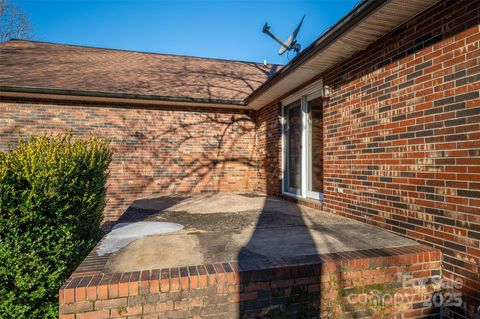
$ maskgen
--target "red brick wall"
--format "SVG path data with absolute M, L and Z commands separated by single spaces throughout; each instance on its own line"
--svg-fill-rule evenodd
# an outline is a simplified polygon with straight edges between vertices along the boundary
M 159 110 L 144 108 L 113 107 L 84 105 L 41 103 L 8 102 L 0 100 L 0 149 L 6 150 L 9 144 L 14 144 L 20 135 L 50 133 L 56 133 L 71 129 L 76 136 L 85 137 L 91 134 L 111 140 L 114 152 L 108 191 L 108 203 L 105 214 L 107 220 L 113 220 L 123 213 L 128 206 L 135 199 L 152 194 L 165 191 L 219 191 L 250 192 L 254 191 L 256 172 L 254 151 L 255 139 L 255 123 L 249 116 L 239 112 L 217 111 L 210 109 L 183 109 L 174 108 Z
M 280 168 L 281 158 L 281 125 L 280 121 L 281 111 L 279 104 L 273 104 L 258 110 L 256 117 L 256 147 L 258 166 L 258 181 L 256 187 L 256 192 L 273 195 L 277 195 L 281 189 L 281 172 Z
M 472 312 L 480 303 L 480 98 L 479 1 L 444 1 L 377 42 L 366 50 L 323 74 L 324 83 L 333 87 L 333 95 L 324 108 L 324 187 L 325 195 L 324 208 L 329 211 L 387 229 L 441 249 L 444 254 L 444 274 L 448 277 L 462 278 L 464 285 L 465 298 Z M 278 153 L 280 149 L 278 119 L 278 106 L 264 108 L 258 112 L 258 141 L 276 137 L 278 142 L 258 143 L 259 147 L 268 147 L 263 152 L 273 156 L 259 157 L 259 166 L 267 176 L 266 184 L 259 187 L 278 194 L 280 175 L 268 173 L 280 165 Z M 337 187 L 345 188 L 345 193 L 337 193 Z
M 390 314 L 397 314 L 396 318 L 435 318 L 428 315 L 435 311 L 427 304 L 435 290 L 432 280 L 440 275 L 440 253 L 424 246 L 418 246 L 322 255 L 310 260 L 300 257 L 283 258 L 281 265 L 269 260 L 267 269 L 262 267 L 243 271 L 236 262 L 230 262 L 175 268 L 75 277 L 75 273 L 59 291 L 59 319 L 114 318 L 216 318 L 304 318 L 317 317 L 319 313 L 325 318 L 330 318 L 332 314 L 339 313 L 349 318 L 358 318 L 361 313 L 370 314 L 369 318 L 386 318 Z M 361 302 L 371 292 L 375 292 L 375 299 L 387 301 L 376 306 L 372 303 Z M 262 266 L 257 259 L 256 267 Z M 395 302 L 387 302 L 393 297 Z

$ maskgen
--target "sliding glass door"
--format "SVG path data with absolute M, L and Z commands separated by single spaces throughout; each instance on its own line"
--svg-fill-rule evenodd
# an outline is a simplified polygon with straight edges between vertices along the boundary
M 302 197 L 321 200 L 322 199 L 323 187 L 323 121 L 322 100 L 319 98 L 309 100 L 307 95 L 283 108 L 284 120 L 283 130 L 284 134 L 284 192 Z

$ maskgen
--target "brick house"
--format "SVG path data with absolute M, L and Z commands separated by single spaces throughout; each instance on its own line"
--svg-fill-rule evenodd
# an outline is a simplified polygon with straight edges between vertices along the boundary
M 219 191 L 276 195 L 389 230 L 441 250 L 443 277 L 463 279 L 464 308 L 455 310 L 458 316 L 473 317 L 480 304 L 480 214 L 480 1 L 392 0 L 365 0 L 285 66 L 104 49 L 15 40 L 0 44 L 0 148 L 5 149 L 21 135 L 70 129 L 78 136 L 95 135 L 111 139 L 115 148 L 105 220 L 114 222 L 134 199 L 160 192 Z

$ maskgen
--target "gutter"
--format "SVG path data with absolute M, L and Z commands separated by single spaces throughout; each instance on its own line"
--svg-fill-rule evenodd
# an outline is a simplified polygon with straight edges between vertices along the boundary
M 317 53 L 325 48 L 350 29 L 388 1 L 390 0 L 365 0 L 360 3 L 349 13 L 338 22 L 326 31 L 315 41 L 299 54 L 285 66 L 282 68 L 269 79 L 252 92 L 243 102 L 247 104 L 263 93 L 308 60 Z
M 19 93 L 42 94 L 65 96 L 90 97 L 98 98 L 123 99 L 133 99 L 142 101 L 161 102 L 190 103 L 215 104 L 237 106 L 246 106 L 244 100 L 228 100 L 222 99 L 200 98 L 186 97 L 151 95 L 146 95 L 127 93 L 118 93 L 97 91 L 75 90 L 48 88 L 34 87 L 12 86 L 0 86 L 0 96 L 4 93 Z

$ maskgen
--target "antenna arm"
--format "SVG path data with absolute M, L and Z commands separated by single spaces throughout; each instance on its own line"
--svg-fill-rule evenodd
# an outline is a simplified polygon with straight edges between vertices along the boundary
M 263 32 L 267 34 L 271 37 L 283 47 L 286 49 L 289 49 L 289 47 L 287 46 L 279 39 L 273 34 L 269 31 L 269 28 L 265 28 L 264 27 Z

